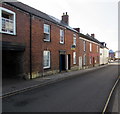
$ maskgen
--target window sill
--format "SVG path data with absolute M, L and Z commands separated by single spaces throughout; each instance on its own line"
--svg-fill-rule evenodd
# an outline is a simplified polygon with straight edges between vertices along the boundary
M 45 40 L 45 39 L 42 41 L 47 42 L 52 42 L 49 40 Z
M 12 33 L 1 31 L 0 32 L 2 34 L 12 35 L 15 36 L 16 34 L 17 33 Z
M 42 69 L 46 70 L 51 69 L 51 67 L 45 67 Z
M 59 44 L 64 45 L 66 43 L 59 42 Z
M 78 63 L 73 63 L 73 65 L 76 65 Z

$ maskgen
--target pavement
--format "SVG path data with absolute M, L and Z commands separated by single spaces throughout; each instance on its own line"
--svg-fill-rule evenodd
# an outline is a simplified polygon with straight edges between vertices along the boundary
M 61 73 L 48 76 L 38 78 L 30 80 L 18 79 L 3 79 L 2 84 L 2 96 L 0 93 L 0 97 L 5 97 L 7 96 L 16 94 L 21 92 L 26 91 L 30 89 L 37 88 L 35 87 L 43 86 L 49 84 L 54 83 L 58 81 L 64 80 L 65 79 L 70 78 L 78 74 L 80 75 L 81 74 L 95 70 L 108 66 L 108 64 L 106 65 L 104 65 L 90 68 L 86 69 L 84 69 L 76 71 L 63 72 Z
M 82 74 L 89 72 L 91 72 L 98 69 L 105 67 L 113 63 L 110 63 L 110 64 L 99 66 L 87 69 L 77 70 L 79 71 L 65 72 L 49 76 L 47 76 L 35 79 L 29 80 L 18 79 L 14 79 L 7 81 L 9 80 L 4 80 L 2 86 L 3 84 L 2 89 L 2 95 L 0 95 L 0 97 L 4 98 L 5 97 L 17 94 L 22 92 L 27 91 L 31 89 L 32 89 L 43 86 L 53 83 L 63 80 L 70 78 L 71 78 L 76 75 L 79 74 L 79 75 Z M 116 102 L 118 102 L 117 97 L 118 99 L 117 94 L 115 94 L 115 96 L 114 101 L 113 99 L 114 105 L 113 112 L 119 112 L 117 111 L 119 110 L 114 107 L 118 107 L 118 103 Z

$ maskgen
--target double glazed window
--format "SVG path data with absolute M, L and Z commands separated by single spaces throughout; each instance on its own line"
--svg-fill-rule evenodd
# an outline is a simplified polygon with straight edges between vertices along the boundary
M 50 41 L 50 25 L 44 24 L 44 41 Z
M 60 29 L 60 43 L 63 44 L 64 44 L 64 30 Z
M 9 34 L 16 35 L 16 16 L 14 12 L 2 7 L 0 7 L 0 31 L 1 33 L 5 33 Z
M 44 70 L 46 68 L 50 68 L 50 51 L 44 51 L 43 54 L 43 58 Z

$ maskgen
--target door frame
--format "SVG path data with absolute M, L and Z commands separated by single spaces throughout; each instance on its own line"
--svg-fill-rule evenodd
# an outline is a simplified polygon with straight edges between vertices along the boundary
M 69 54 L 67 55 L 66 56 L 66 70 L 70 70 L 71 68 L 71 55 Z
M 79 56 L 79 69 L 82 69 L 82 56 Z

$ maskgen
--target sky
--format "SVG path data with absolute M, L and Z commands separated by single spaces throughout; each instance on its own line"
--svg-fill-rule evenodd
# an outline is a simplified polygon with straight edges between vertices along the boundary
M 61 17 L 63 13 L 67 12 L 69 16 L 69 25 L 73 28 L 80 28 L 80 32 L 84 34 L 90 34 L 94 33 L 95 34 L 95 38 L 102 42 L 106 42 L 108 48 L 114 50 L 112 51 L 117 51 L 118 49 L 118 1 L 120 0 L 34 0 L 34 3 L 33 0 L 17 0 L 28 5 L 45 13 L 55 17 L 61 20 Z

